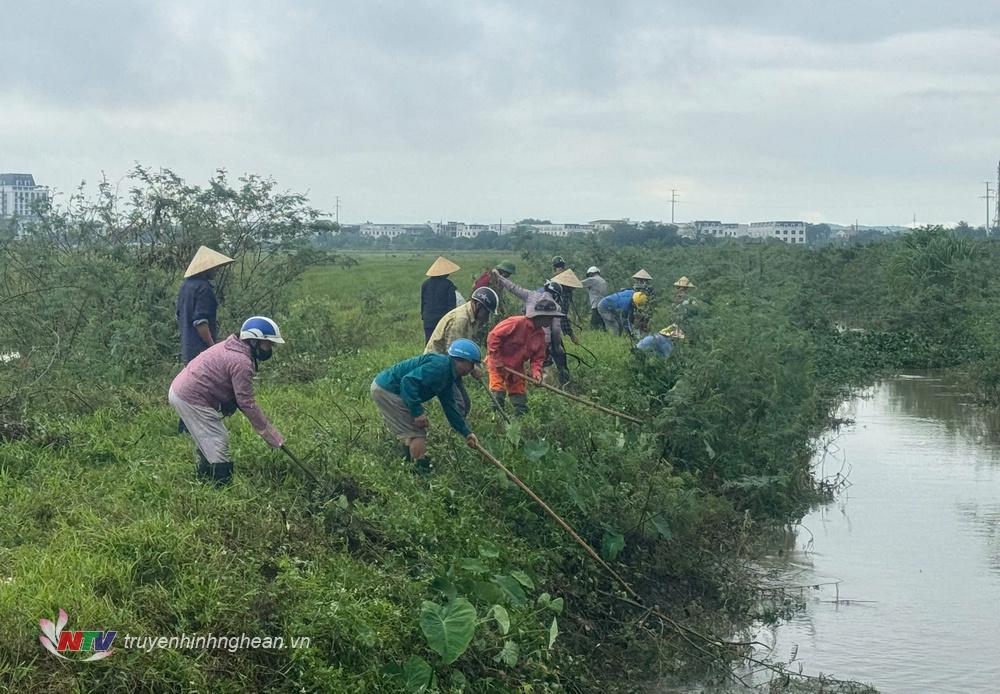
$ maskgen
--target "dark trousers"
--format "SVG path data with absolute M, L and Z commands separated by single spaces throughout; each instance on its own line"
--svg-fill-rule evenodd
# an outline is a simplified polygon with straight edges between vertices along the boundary
M 593 329 L 605 331 L 606 329 L 604 322 L 600 315 L 599 310 L 595 307 L 591 309 L 591 318 L 590 324 Z
M 425 337 L 424 338 L 424 344 L 429 341 L 429 340 L 440 319 L 439 318 L 432 321 L 424 321 L 423 325 Z

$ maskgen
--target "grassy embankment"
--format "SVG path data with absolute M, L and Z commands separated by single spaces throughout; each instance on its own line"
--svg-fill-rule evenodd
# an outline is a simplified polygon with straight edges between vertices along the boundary
M 516 489 L 450 432 L 437 407 L 431 407 L 433 475 L 422 479 L 401 462 L 368 397 L 368 384 L 377 370 L 421 351 L 418 288 L 433 254 L 359 254 L 355 267 L 317 270 L 306 277 L 287 316 L 277 316 L 290 342 L 261 370 L 259 401 L 296 450 L 336 491 L 317 490 L 286 460 L 266 447 L 239 415 L 229 420 L 237 477 L 233 487 L 220 492 L 193 480 L 190 441 L 173 433 L 177 420 L 164 403 L 168 371 L 144 384 L 117 389 L 90 414 L 57 417 L 34 412 L 35 434 L 0 446 L 0 489 L 6 504 L 0 528 L 0 685 L 12 690 L 375 691 L 405 685 L 383 673 L 397 663 L 418 683 L 432 666 L 439 688 L 514 689 L 633 690 L 637 682 L 697 664 L 700 657 L 679 633 L 615 598 L 619 591 Z M 749 587 L 737 562 L 761 526 L 794 520 L 816 494 L 809 466 L 811 438 L 825 426 L 832 403 L 875 365 L 859 365 L 857 341 L 830 330 L 832 298 L 813 294 L 824 280 L 805 249 L 679 248 L 655 256 L 610 254 L 600 261 L 616 289 L 640 263 L 657 277 L 661 294 L 654 326 L 669 322 L 669 282 L 685 273 L 699 286 L 684 325 L 690 339 L 665 363 L 632 356 L 626 340 L 586 331 L 583 343 L 598 356 L 592 368 L 575 365 L 577 392 L 647 419 L 645 427 L 626 425 L 547 393 L 531 392 L 532 414 L 509 429 L 487 413 L 486 394 L 473 388 L 473 426 L 486 444 L 667 613 L 702 630 L 723 629 L 749 609 Z M 274 651 L 120 651 L 99 664 L 64 664 L 40 650 L 37 618 L 53 618 L 60 607 L 70 612 L 70 628 L 111 628 L 123 635 L 227 634 L 310 636 L 309 649 Z M 466 598 L 479 619 L 471 645 L 453 661 L 432 651 L 421 627 L 421 611 L 447 610 Z M 474 274 L 498 255 L 461 254 L 457 283 L 466 294 Z M 519 259 L 518 279 L 533 287 L 543 279 L 548 258 Z M 578 269 L 596 260 L 583 255 L 570 259 Z M 830 271 L 829 283 L 841 287 L 842 276 Z

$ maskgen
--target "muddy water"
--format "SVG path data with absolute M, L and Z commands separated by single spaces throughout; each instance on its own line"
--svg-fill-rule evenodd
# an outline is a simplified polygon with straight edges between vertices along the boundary
M 830 584 L 801 591 L 805 608 L 778 626 L 765 629 L 757 637 L 772 645 L 771 657 L 810 674 L 827 673 L 872 684 L 883 692 L 1000 692 L 1000 416 L 978 408 L 950 382 L 931 376 L 902 376 L 886 381 L 844 406 L 841 414 L 856 421 L 839 434 L 823 463 L 827 475 L 849 468 L 851 485 L 835 501 L 811 512 L 785 547 L 764 559 L 779 572 L 774 582 L 792 585 Z

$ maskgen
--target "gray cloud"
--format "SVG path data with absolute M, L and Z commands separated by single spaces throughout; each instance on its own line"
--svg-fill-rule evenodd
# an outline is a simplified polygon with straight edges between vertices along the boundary
M 628 0 L 621 2 L 396 2 L 336 3 L 186 2 L 103 2 L 100 7 L 44 2 L 10 7 L 15 32 L 6 32 L 0 50 L 6 61 L 30 59 L 31 71 L 11 73 L 0 86 L 0 111 L 24 127 L 0 135 L 5 169 L 25 169 L 63 190 L 103 169 L 120 177 L 134 160 L 173 168 L 190 179 L 205 179 L 217 166 L 273 174 L 284 186 L 310 190 L 316 204 L 328 208 L 339 194 L 349 219 L 497 218 L 532 214 L 574 220 L 617 214 L 645 218 L 664 217 L 670 187 L 682 190 L 685 217 L 765 218 L 800 211 L 837 221 L 852 220 L 861 209 L 873 223 L 905 222 L 919 205 L 922 218 L 948 220 L 980 215 L 979 182 L 993 170 L 1000 146 L 994 125 L 1000 110 L 1000 79 L 993 65 L 1000 52 L 1000 7 L 962 0 L 945 9 L 929 2 L 770 2 L 758 7 L 723 0 L 698 4 Z

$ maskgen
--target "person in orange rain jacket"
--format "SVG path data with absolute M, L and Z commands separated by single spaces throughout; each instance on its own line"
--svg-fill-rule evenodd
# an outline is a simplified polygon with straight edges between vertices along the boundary
M 502 369 L 504 366 L 523 373 L 525 363 L 530 361 L 530 375 L 537 380 L 541 378 L 546 354 L 546 329 L 550 327 L 554 319 L 564 316 L 551 298 L 541 298 L 530 308 L 525 316 L 514 316 L 499 322 L 487 336 L 489 387 L 493 400 L 494 409 L 501 410 L 508 393 L 516 415 L 524 415 L 528 409 L 525 379 Z

